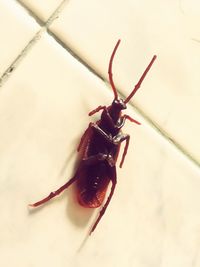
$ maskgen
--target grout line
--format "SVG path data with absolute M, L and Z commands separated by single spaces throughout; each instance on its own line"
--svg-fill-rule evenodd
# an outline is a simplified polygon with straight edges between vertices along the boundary
M 101 75 L 96 72 L 94 68 L 93 68 L 88 64 L 80 57 L 68 46 L 60 39 L 49 29 L 48 28 L 53 22 L 55 20 L 59 17 L 59 13 L 63 10 L 65 6 L 70 0 L 63 0 L 59 6 L 57 8 L 47 20 L 46 22 L 45 22 L 38 17 L 35 13 L 22 2 L 20 1 L 22 0 L 17 0 L 20 5 L 29 13 L 29 15 L 35 19 L 41 27 L 45 27 L 49 35 L 56 40 L 57 44 L 58 43 L 68 52 L 82 64 L 91 72 L 99 78 L 104 81 L 106 80 L 101 76 Z M 11 72 L 10 69 L 13 70 L 12 64 L 11 67 L 8 68 L 6 72 Z M 1 77 L 0 79 L 0 87 L 1 85 Z
M 29 51 L 37 41 L 41 38 L 42 34 L 46 31 L 46 28 L 44 27 L 42 27 L 34 36 L 25 47 L 21 52 L 11 64 L 6 70 L 0 78 L 0 87 L 2 87 L 6 81 L 7 81 L 11 74 L 17 67 L 19 64 L 27 54 Z
M 67 5 L 70 0 L 63 0 L 56 9 L 51 15 L 45 23 L 45 27 L 48 28 L 53 22 L 55 20 L 59 17 L 59 12 L 60 14 L 63 9 L 64 9 L 65 5 Z
M 48 34 L 54 39 L 55 39 L 57 43 L 61 45 L 63 49 L 64 49 L 69 53 L 77 60 L 82 64 L 92 73 L 100 79 L 104 81 L 105 83 L 106 81 L 102 75 L 101 75 L 97 72 L 96 72 L 94 68 L 93 68 L 83 59 L 75 52 L 65 43 L 60 39 L 58 38 L 56 34 L 55 34 L 49 29 L 47 29 Z
M 50 25 L 54 20 L 58 18 L 59 13 L 62 11 L 65 6 L 69 1 L 70 0 L 63 0 L 58 6 L 55 10 L 46 21 L 44 21 L 33 11 L 25 4 L 19 0 L 17 0 L 18 4 L 21 5 L 21 6 L 31 17 L 35 19 L 38 24 L 42 27 L 45 26 L 46 28 L 50 26 Z
M 41 28 L 28 43 L 21 52 L 14 60 L 10 65 L 5 71 L 0 78 L 0 89 L 10 76 L 11 74 L 16 68 L 27 54 L 29 51 L 33 46 L 41 37 L 43 33 L 47 31 L 47 29 L 55 19 L 57 19 L 59 14 L 62 10 L 64 8 L 65 4 L 69 2 L 69 0 L 63 0 L 57 8 L 47 20 L 46 22 L 43 21 L 32 11 L 23 3 L 19 0 L 17 0 L 18 4 L 22 6 L 22 7 L 28 14 L 29 15 L 41 26 Z
M 30 15 L 34 20 L 35 18 L 35 20 L 41 27 L 44 26 L 44 21 L 42 19 L 41 20 L 39 16 L 36 15 L 38 14 L 35 14 L 27 5 L 22 2 L 20 1 L 22 0 L 16 0 L 19 6 L 21 6 L 26 13 L 28 13 L 28 15 Z
M 169 135 L 167 131 L 166 131 L 162 128 L 153 120 L 137 106 L 132 103 L 130 103 L 130 106 L 134 108 L 138 113 L 139 114 L 147 121 L 152 128 L 153 128 L 163 137 L 171 144 L 188 159 L 194 164 L 198 167 L 200 167 L 200 162 L 194 157 L 179 143 L 175 140 L 174 139 L 174 138 Z

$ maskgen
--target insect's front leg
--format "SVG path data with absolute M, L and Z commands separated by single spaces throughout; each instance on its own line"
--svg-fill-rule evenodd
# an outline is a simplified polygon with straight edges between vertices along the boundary
M 104 112 L 105 118 L 108 125 L 113 128 L 115 127 L 115 125 L 112 118 L 111 117 L 109 111 L 108 113 L 108 108 L 105 106 L 101 106 L 100 104 L 100 106 L 90 112 L 89 115 L 90 116 L 101 110 L 105 111 Z
M 142 124 L 128 115 L 126 114 L 124 115 L 123 116 L 119 118 L 119 120 L 115 126 L 116 129 L 121 129 L 124 125 L 127 118 L 128 120 L 137 124 L 139 125 Z
M 103 130 L 95 123 L 91 123 L 91 127 L 96 131 L 108 141 L 108 142 L 113 143 L 113 138 L 111 134 L 108 134 Z
M 87 115 L 91 116 L 100 111 L 101 110 L 105 110 L 108 108 L 105 106 L 100 106 L 102 105 L 99 106 L 95 109 L 88 113 L 90 114 Z

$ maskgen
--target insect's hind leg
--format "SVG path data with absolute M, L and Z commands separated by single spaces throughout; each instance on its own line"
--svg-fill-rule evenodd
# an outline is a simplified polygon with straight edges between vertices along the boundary
M 58 195 L 66 189 L 73 183 L 78 179 L 78 175 L 77 174 L 73 177 L 66 183 L 58 189 L 55 191 L 51 192 L 48 196 L 41 200 L 33 204 L 29 204 L 30 207 L 37 207 L 47 202 L 51 199 Z
M 115 188 L 117 183 L 116 173 L 116 169 L 117 168 L 113 167 L 111 169 L 110 177 L 113 177 L 111 178 L 112 184 L 111 190 L 106 202 L 103 207 L 100 211 L 99 216 L 98 215 L 97 219 L 94 224 L 89 234 L 91 235 L 91 234 L 96 228 L 101 219 L 105 212 L 111 200 L 114 193 Z

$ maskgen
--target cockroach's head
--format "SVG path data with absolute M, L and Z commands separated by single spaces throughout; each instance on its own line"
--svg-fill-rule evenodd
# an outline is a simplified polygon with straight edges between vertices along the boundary
M 117 110 L 121 110 L 119 111 L 126 109 L 127 108 L 126 104 L 123 99 L 117 99 L 119 98 L 115 99 L 114 99 L 112 103 L 112 107 Z

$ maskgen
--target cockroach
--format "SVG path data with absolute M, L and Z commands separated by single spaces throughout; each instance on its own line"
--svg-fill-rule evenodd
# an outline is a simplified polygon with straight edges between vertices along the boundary
M 33 204 L 30 204 L 31 207 L 36 207 L 41 205 L 58 195 L 75 182 L 76 182 L 77 194 L 77 198 L 80 205 L 87 208 L 96 208 L 101 206 L 104 200 L 109 183 L 112 183 L 111 189 L 107 199 L 90 231 L 90 235 L 94 231 L 105 212 L 110 202 L 116 187 L 117 180 L 116 165 L 121 143 L 125 140 L 125 145 L 121 161 L 119 167 L 122 168 L 128 149 L 130 138 L 129 134 L 124 134 L 121 130 L 124 125 L 126 120 L 139 124 L 139 122 L 126 114 L 122 115 L 122 110 L 127 108 L 127 104 L 140 87 L 145 77 L 150 69 L 156 58 L 155 54 L 138 82 L 128 97 L 124 100 L 118 97 L 117 90 L 113 80 L 112 67 L 113 60 L 117 49 L 120 43 L 120 38 L 115 46 L 110 58 L 108 70 L 109 81 L 114 94 L 114 99 L 111 105 L 109 107 L 100 105 L 89 113 L 89 117 L 102 110 L 101 118 L 95 123 L 91 122 L 81 138 L 77 150 L 80 154 L 80 160 L 76 172 L 72 178 L 57 190 L 52 192 L 45 198 Z

